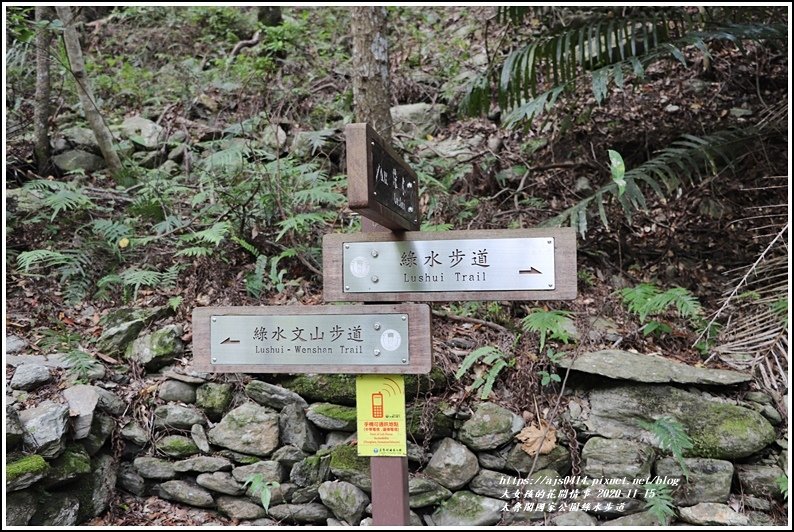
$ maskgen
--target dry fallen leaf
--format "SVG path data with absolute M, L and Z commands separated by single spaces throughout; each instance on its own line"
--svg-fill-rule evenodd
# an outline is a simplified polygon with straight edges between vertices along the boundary
M 540 427 L 534 424 L 525 427 L 516 437 L 521 442 L 521 449 L 530 456 L 534 456 L 538 453 L 542 455 L 548 454 L 556 445 L 556 430 L 544 422 L 540 422 Z

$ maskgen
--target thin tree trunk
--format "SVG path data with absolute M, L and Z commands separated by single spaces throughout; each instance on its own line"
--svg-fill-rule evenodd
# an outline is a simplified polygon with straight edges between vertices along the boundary
M 353 41 L 353 55 L 352 59 L 353 75 L 353 97 L 356 120 L 360 122 L 367 122 L 387 141 L 391 141 L 392 131 L 392 122 L 390 112 L 391 102 L 389 72 L 388 45 L 386 37 L 386 8 L 382 6 L 351 7 L 351 29 Z
M 96 138 L 103 156 L 112 174 L 117 175 L 122 168 L 121 162 L 113 146 L 113 138 L 96 105 L 85 69 L 83 57 L 72 11 L 69 7 L 59 6 L 55 8 L 64 26 L 64 41 L 72 72 L 76 82 L 79 97 L 84 111 L 85 117 Z
M 34 100 L 34 158 L 40 176 L 46 176 L 51 165 L 51 154 L 49 134 L 50 102 L 50 62 L 49 55 L 52 36 L 51 31 L 37 25 L 36 34 L 36 80 Z M 45 6 L 35 6 L 35 20 L 38 24 L 48 19 L 51 9 Z

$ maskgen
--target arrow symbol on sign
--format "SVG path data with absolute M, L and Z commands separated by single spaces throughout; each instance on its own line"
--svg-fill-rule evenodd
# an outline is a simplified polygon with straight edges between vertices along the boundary
M 226 338 L 226 339 L 220 342 L 220 344 L 230 344 L 228 343 L 235 344 L 240 343 L 240 340 L 233 340 L 229 337 Z
M 523 270 L 519 270 L 519 274 L 542 274 L 542 272 L 533 267 L 528 268 L 530 269 Z

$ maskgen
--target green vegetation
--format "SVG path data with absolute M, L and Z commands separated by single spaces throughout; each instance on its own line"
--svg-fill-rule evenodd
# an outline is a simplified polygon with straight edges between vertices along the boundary
M 30 455 L 6 464 L 6 478 L 8 482 L 26 474 L 34 474 L 46 472 L 49 468 L 49 466 L 43 457 L 39 455 Z
M 685 428 L 682 424 L 671 418 L 667 417 L 661 417 L 653 422 L 639 421 L 641 427 L 651 432 L 658 441 L 661 449 L 670 451 L 682 470 L 688 481 L 690 471 L 686 465 L 683 454 L 693 448 L 694 444 L 692 440 L 688 435 Z
M 259 496 L 261 504 L 266 513 L 269 509 L 272 494 L 272 490 L 281 486 L 277 481 L 265 481 L 262 473 L 256 473 L 249 477 L 243 484 L 243 488 L 249 487 L 254 496 Z
M 644 491 L 645 509 L 656 518 L 660 526 L 666 526 L 671 519 L 675 517 L 675 509 L 670 486 L 662 483 L 650 483 L 643 486 Z
M 510 358 L 500 350 L 491 346 L 485 346 L 476 349 L 469 353 L 463 361 L 455 374 L 455 378 L 460 380 L 477 362 L 488 369 L 476 376 L 471 385 L 471 390 L 476 390 L 481 389 L 480 398 L 487 399 L 490 394 L 501 371 L 506 368 L 513 367 L 515 363 L 515 358 Z

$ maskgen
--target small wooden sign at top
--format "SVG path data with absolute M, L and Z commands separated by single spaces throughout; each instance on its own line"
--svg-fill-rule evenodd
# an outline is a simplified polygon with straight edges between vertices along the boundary
M 377 223 L 392 230 L 403 230 L 414 231 L 419 229 L 419 185 L 417 176 L 404 160 L 366 123 L 347 124 L 345 131 L 346 139 L 348 182 L 348 199 L 350 208 Z

